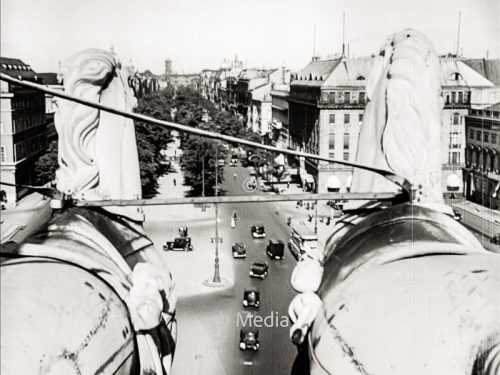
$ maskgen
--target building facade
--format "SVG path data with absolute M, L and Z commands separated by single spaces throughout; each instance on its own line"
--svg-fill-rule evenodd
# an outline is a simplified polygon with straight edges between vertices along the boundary
M 36 177 L 34 173 L 35 164 L 40 155 L 44 152 L 47 146 L 47 126 L 45 104 L 45 94 L 38 91 L 1 81 L 1 117 L 0 121 L 1 131 L 1 181 L 19 185 L 36 185 Z M 16 78 L 42 83 L 30 66 L 19 59 L 1 57 L 1 72 Z M 7 206 L 15 205 L 18 200 L 28 193 L 27 189 L 21 187 L 3 186 L 7 200 Z
M 327 157 L 354 162 L 367 99 L 366 92 L 366 82 L 379 57 L 345 58 L 328 60 L 313 60 L 302 71 L 297 74 L 291 84 L 289 100 L 289 120 L 290 146 L 295 149 L 318 154 L 323 157 Z M 494 87 L 492 83 L 459 60 L 450 58 L 440 58 L 442 94 L 444 106 L 442 116 L 442 154 L 443 176 L 442 181 L 443 191 L 446 191 L 448 182 L 452 176 L 462 180 L 462 171 L 465 161 L 465 125 L 464 118 L 471 107 L 471 96 Z M 314 186 L 315 190 L 322 193 L 337 188 L 340 183 L 340 191 L 348 191 L 352 178 L 352 168 L 324 162 L 306 160 L 300 163 L 300 174 L 304 185 Z
M 465 116 L 466 147 L 465 152 L 465 166 L 463 170 L 464 192 L 467 199 L 483 205 L 492 209 L 500 210 L 500 103 L 481 109 L 472 109 L 469 115 Z
M 270 94 L 271 98 L 272 116 L 271 124 L 272 140 L 272 144 L 281 148 L 289 148 L 289 119 L 288 121 L 289 113 L 288 99 L 290 92 L 290 85 L 289 84 L 278 84 L 273 87 Z

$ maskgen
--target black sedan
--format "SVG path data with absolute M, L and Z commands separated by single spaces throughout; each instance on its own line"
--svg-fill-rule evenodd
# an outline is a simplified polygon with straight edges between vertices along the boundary
M 267 262 L 254 262 L 251 267 L 249 273 L 250 277 L 260 278 L 264 279 L 268 274 L 268 271 L 269 267 Z
M 251 231 L 253 238 L 265 238 L 266 236 L 265 228 L 263 224 L 256 224 L 251 227 Z
M 236 242 L 238 243 L 234 243 L 232 247 L 232 254 L 234 258 L 246 258 L 247 252 L 246 253 L 246 248 L 244 244 L 240 242 Z
M 245 289 L 243 296 L 243 306 L 246 307 L 254 307 L 258 308 L 260 305 L 260 293 L 258 288 L 254 287 L 250 287 Z
M 259 337 L 259 330 L 254 328 L 242 328 L 240 331 L 240 341 L 239 346 L 240 350 L 252 349 L 252 350 L 256 351 L 258 350 L 260 346 Z

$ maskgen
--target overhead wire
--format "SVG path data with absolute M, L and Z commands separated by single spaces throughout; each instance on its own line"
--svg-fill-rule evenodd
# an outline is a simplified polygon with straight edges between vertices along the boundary
M 14 84 L 30 88 L 70 101 L 135 120 L 149 123 L 176 130 L 180 132 L 237 144 L 248 146 L 273 152 L 301 157 L 363 169 L 381 175 L 401 188 L 402 193 L 398 195 L 400 200 L 411 201 L 412 193 L 411 183 L 403 177 L 395 174 L 394 172 L 344 160 L 340 160 L 295 150 L 281 149 L 277 147 L 263 144 L 188 126 L 168 121 L 156 119 L 148 116 L 137 113 L 124 111 L 99 103 L 88 100 L 32 82 L 20 80 L 0 72 L 0 80 Z M 114 200 L 114 205 L 138 205 L 145 204 L 146 200 Z M 49 197 L 60 196 L 64 196 L 57 189 L 49 188 L 45 188 Z M 150 199 L 148 205 L 161 204 L 169 204 L 167 200 L 162 200 Z M 372 194 L 373 198 L 367 198 L 367 194 L 362 193 L 364 198 L 359 198 L 352 192 L 349 199 L 378 199 Z M 92 202 L 92 206 L 99 206 L 110 205 L 107 200 Z M 74 205 L 87 206 L 90 202 L 81 200 L 76 201 L 72 200 Z M 329 197 L 323 199 L 336 199 L 333 194 Z M 170 204 L 184 204 L 179 202 Z M 391 195 L 395 197 L 396 193 Z M 243 202 L 242 199 L 237 202 Z

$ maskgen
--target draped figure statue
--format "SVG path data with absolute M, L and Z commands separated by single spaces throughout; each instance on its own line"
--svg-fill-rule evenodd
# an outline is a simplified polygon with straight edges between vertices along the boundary
M 416 30 L 404 30 L 389 37 L 381 52 L 380 61 L 369 80 L 367 90 L 370 100 L 366 108 L 358 146 L 357 162 L 390 170 L 408 180 L 415 189 L 411 202 L 378 203 L 371 202 L 347 212 L 339 220 L 326 244 L 323 256 L 316 260 L 305 260 L 298 263 L 292 274 L 292 284 L 299 293 L 290 303 L 289 314 L 293 322 L 289 335 L 300 351 L 294 365 L 294 374 L 352 374 L 389 375 L 394 374 L 491 375 L 500 373 L 500 255 L 486 251 L 474 235 L 449 215 L 450 210 L 444 203 L 441 188 L 441 103 L 438 59 L 429 40 Z M 374 192 L 397 190 L 394 185 L 381 177 L 362 170 L 356 170 L 353 177 L 352 192 Z

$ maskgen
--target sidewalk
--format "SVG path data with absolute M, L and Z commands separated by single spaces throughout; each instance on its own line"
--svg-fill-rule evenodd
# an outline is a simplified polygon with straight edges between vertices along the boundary
M 11 241 L 20 242 L 36 230 L 41 225 L 47 221 L 50 215 L 51 210 L 49 206 L 49 200 L 44 200 L 42 195 L 38 193 L 31 193 L 18 201 L 16 206 L 2 210 L 0 216 L 1 220 L 1 242 Z

